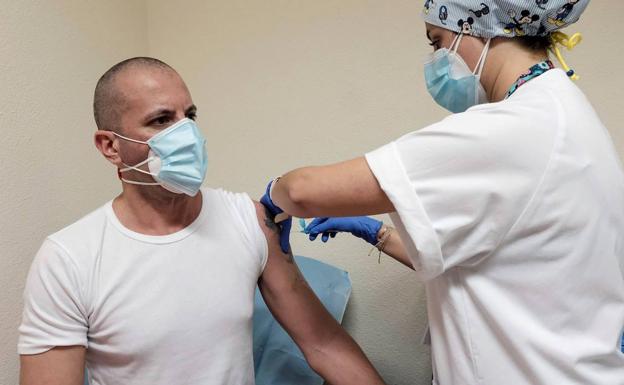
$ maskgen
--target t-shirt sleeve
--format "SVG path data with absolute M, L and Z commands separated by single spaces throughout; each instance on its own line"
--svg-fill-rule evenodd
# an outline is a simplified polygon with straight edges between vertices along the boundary
M 87 347 L 87 339 L 88 323 L 76 265 L 62 247 L 50 239 L 46 239 L 37 254 L 31 266 L 27 279 L 23 298 L 24 302 L 23 317 L 19 330 L 18 353 L 24 355 L 38 354 L 60 346 L 76 346 L 80 345 Z
M 456 266 L 465 266 L 479 262 L 492 253 L 513 225 L 530 200 L 550 155 L 552 139 L 529 138 L 515 127 L 506 127 L 500 120 L 486 114 L 457 114 L 439 123 L 409 134 L 366 155 L 367 163 L 397 211 L 390 215 L 405 245 L 415 270 L 421 280 L 429 280 Z M 531 148 L 530 139 L 539 142 Z M 522 149 L 532 148 L 533 153 L 529 154 Z
M 242 223 L 244 231 L 242 233 L 254 254 L 259 258 L 259 269 L 258 274 L 261 275 L 268 260 L 268 245 L 266 237 L 259 224 L 255 204 L 248 194 L 244 193 L 232 193 L 233 201 Z

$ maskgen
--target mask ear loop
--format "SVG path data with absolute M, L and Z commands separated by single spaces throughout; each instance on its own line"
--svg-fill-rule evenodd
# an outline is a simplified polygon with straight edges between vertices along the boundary
M 114 135 L 125 140 L 136 143 L 148 145 L 148 142 L 144 141 L 142 141 L 126 137 L 120 134 L 113 132 Z
M 492 38 L 488 39 L 478 61 L 474 71 L 473 70 L 473 75 L 475 75 L 480 79 L 486 60 L 487 54 L 488 54 L 491 40 L 491 39 Z
M 124 178 L 121 178 L 122 181 L 129 184 L 139 185 L 152 186 L 161 185 L 161 183 L 155 182 L 143 182 L 128 180 Z
M 137 168 L 146 164 L 155 158 L 152 156 L 139 163 L 132 166 L 122 163 L 126 167 L 122 169 L 118 169 L 120 173 L 126 172 L 132 170 L 140 172 L 149 175 L 153 176 L 155 175 L 145 170 Z M 136 143 L 147 145 L 150 145 L 146 142 L 126 137 L 120 134 L 113 132 L 114 135 L 122 139 Z
M 449 49 L 453 54 L 457 54 L 457 50 L 458 50 L 460 44 L 463 37 L 463 33 L 458 33 L 458 34 L 453 41 Z
M 152 157 L 149 157 L 143 161 L 133 166 L 128 165 L 124 163 L 123 164 L 127 167 L 119 170 L 119 171 L 123 173 L 132 170 L 143 173 L 148 175 L 155 176 L 151 172 L 137 168 L 146 164 L 150 161 L 154 159 L 153 155 Z
M 121 177 L 121 173 L 126 172 L 132 170 L 145 174 L 149 175 L 153 177 L 155 175 L 148 171 L 137 168 L 146 164 L 155 158 L 152 156 L 137 164 L 133 166 L 128 165 L 124 163 L 125 168 L 117 170 L 122 181 L 129 184 L 150 186 L 161 185 L 161 183 L 157 182 L 144 182 L 129 180 L 125 178 Z M 149 143 L 126 137 L 120 134 L 113 132 L 114 135 L 125 140 L 130 141 L 136 143 L 148 145 Z
M 134 166 L 130 166 L 124 163 L 123 163 L 126 168 L 120 169 L 118 170 L 119 174 L 132 170 L 154 177 L 154 174 L 148 171 L 137 168 L 147 163 L 155 157 L 148 157 L 147 159 L 139 163 Z M 161 183 L 157 182 L 144 182 L 129 180 L 124 178 L 120 176 L 120 180 L 126 183 L 137 185 L 144 185 L 148 186 L 161 185 Z

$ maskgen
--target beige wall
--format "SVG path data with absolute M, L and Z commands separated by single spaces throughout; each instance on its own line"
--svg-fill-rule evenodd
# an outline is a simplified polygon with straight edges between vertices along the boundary
M 94 127 L 91 107 L 93 90 L 98 77 L 114 63 L 131 55 L 146 54 L 147 35 L 145 2 L 77 0 L 36 1 L 26 0 L 0 0 L 0 178 L 2 184 L 0 194 L 0 385 L 17 384 L 18 360 L 16 353 L 17 327 L 21 318 L 21 296 L 26 275 L 34 254 L 46 235 L 70 223 L 107 200 L 119 190 L 114 172 L 96 152 L 92 142 Z
M 418 18 L 423 2 L 412 0 L 375 1 L 348 0 L 284 1 L 223 0 L 219 1 L 181 0 L 174 5 L 169 1 L 150 1 L 148 21 L 150 52 L 174 65 L 187 80 L 199 109 L 200 125 L 207 133 L 211 164 L 207 183 L 260 196 L 268 179 L 292 168 L 308 164 L 322 164 L 358 156 L 411 130 L 420 128 L 441 118 L 445 113 L 432 101 L 425 88 L 422 73 L 422 61 L 431 48 L 425 42 L 423 23 Z M 390 384 L 430 384 L 430 359 L 428 349 L 420 345 L 420 335 L 425 325 L 424 287 L 414 280 L 409 271 L 385 258 L 379 266 L 376 258 L 367 256 L 369 249 L 363 242 L 345 236 L 339 237 L 326 247 L 310 244 L 302 234 L 293 234 L 293 249 L 298 253 L 315 257 L 350 271 L 354 287 L 345 325 L 361 345 Z M 624 78 L 612 75 L 622 67 L 623 52 L 609 53 L 617 46 L 617 14 L 624 14 L 624 2 L 617 0 L 600 0 L 593 3 L 584 21 L 576 29 L 586 33 L 585 43 L 568 58 L 583 78 L 580 84 L 600 111 L 624 152 L 624 135 L 619 130 L 624 119 Z M 193 10 L 175 29 L 159 28 L 160 22 L 179 8 Z M 599 67 L 597 57 L 604 63 Z
M 0 202 L 1 245 L 0 275 L 0 385 L 17 382 L 16 332 L 21 310 L 21 292 L 29 264 L 43 237 L 100 205 L 119 190 L 113 171 L 92 147 L 91 96 L 96 78 L 113 63 L 126 57 L 147 54 L 161 58 L 177 68 L 187 82 L 199 107 L 200 123 L 209 140 L 210 169 L 207 184 L 260 196 L 269 178 L 297 166 L 332 162 L 358 156 L 411 130 L 418 129 L 446 115 L 430 100 L 422 80 L 422 60 L 428 51 L 419 14 L 421 1 L 317 0 L 313 1 L 249 0 L 109 1 L 0 1 L 0 127 L 4 128 L 0 137 L 0 176 L 3 183 Z M 362 242 L 342 235 L 325 247 L 307 242 L 302 235 L 293 233 L 294 251 L 332 263 L 351 272 L 354 288 L 345 324 L 390 384 L 427 384 L 430 373 L 428 350 L 418 343 L 426 320 L 423 286 L 414 280 L 409 271 L 383 257 L 380 266 Z M 623 120 L 624 81 L 620 72 L 624 61 L 619 26 L 624 4 L 619 0 L 594 1 L 576 29 L 585 33 L 585 43 L 567 57 L 582 77 L 580 84 L 611 130 L 620 152 L 624 154 Z
M 411 0 L 377 1 L 348 0 L 278 1 L 224 0 L 220 1 L 182 0 L 174 4 L 169 1 L 151 1 L 148 13 L 150 53 L 165 60 L 178 69 L 187 82 L 199 109 L 199 123 L 207 135 L 210 161 L 207 184 L 250 193 L 254 197 L 260 196 L 270 178 L 298 166 L 338 161 L 360 155 L 406 132 L 442 117 L 443 112 L 435 108 L 422 85 L 422 56 L 428 47 L 424 44 L 422 24 L 418 19 L 420 2 Z M 353 282 L 353 292 L 344 324 L 390 384 L 430 384 L 429 350 L 419 343 L 426 317 L 423 289 L 406 268 L 385 258 L 378 265 L 376 256 L 367 257 L 370 248 L 363 241 L 342 235 L 325 247 L 310 243 L 301 233 L 292 233 L 294 252 L 320 259 L 349 271 Z M 177 24 L 174 31 L 160 27 L 162 20 L 186 8 L 185 22 Z

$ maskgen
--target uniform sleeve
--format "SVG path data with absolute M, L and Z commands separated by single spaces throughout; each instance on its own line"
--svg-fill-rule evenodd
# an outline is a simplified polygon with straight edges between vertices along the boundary
M 378 181 L 396 209 L 391 217 L 406 247 L 414 268 L 421 280 L 429 280 L 456 266 L 466 266 L 477 263 L 491 254 L 511 228 L 530 200 L 551 153 L 553 139 L 544 129 L 544 138 L 532 137 L 516 127 L 507 127 L 494 117 L 481 114 L 467 114 L 454 115 L 437 124 L 409 134 L 366 155 L 367 162 Z
M 75 346 L 80 345 L 87 347 L 87 339 L 88 323 L 76 266 L 61 246 L 48 238 L 40 248 L 32 264 L 28 275 L 23 298 L 24 302 L 23 316 L 19 331 L 18 353 L 24 355 L 39 354 L 59 346 Z

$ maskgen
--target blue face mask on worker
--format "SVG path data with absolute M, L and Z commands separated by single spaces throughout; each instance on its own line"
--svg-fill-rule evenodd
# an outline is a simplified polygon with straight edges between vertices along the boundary
M 121 180 L 129 184 L 144 185 L 159 185 L 171 192 L 180 194 L 184 193 L 190 196 L 195 196 L 199 190 L 204 179 L 207 169 L 207 153 L 205 145 L 206 141 L 193 120 L 186 118 L 177 122 L 171 126 L 155 135 L 147 141 L 136 140 L 114 133 L 118 138 L 133 142 L 148 145 L 150 149 L 147 159 L 137 164 L 131 166 L 124 163 L 125 168 L 118 170 L 122 173 L 132 170 L 152 176 L 156 182 L 145 182 L 129 180 L 122 177 Z M 147 163 L 148 171 L 139 168 Z
M 489 102 L 486 93 L 480 81 L 481 76 L 489 48 L 490 40 L 489 38 L 473 72 L 457 52 L 464 35 L 460 32 L 449 48 L 441 48 L 432 53 L 429 60 L 425 64 L 425 77 L 428 90 L 436 102 L 441 106 L 454 113 L 460 113 L 475 105 Z

